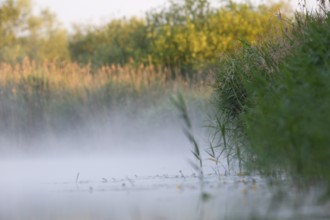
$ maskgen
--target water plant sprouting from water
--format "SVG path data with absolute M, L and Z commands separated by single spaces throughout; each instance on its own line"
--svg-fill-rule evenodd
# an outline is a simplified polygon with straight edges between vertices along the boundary
M 217 128 L 215 133 L 213 136 L 209 149 L 206 150 L 206 152 L 209 156 L 208 160 L 213 161 L 215 164 L 214 170 L 217 175 L 220 175 L 219 164 L 223 167 L 225 171 L 225 175 L 230 175 L 231 160 L 230 156 L 231 152 L 231 150 L 228 145 L 227 136 L 228 136 L 226 123 L 222 122 L 220 118 L 219 117 L 215 117 L 216 124 L 215 127 L 213 126 L 209 126 L 213 128 Z M 221 162 L 221 158 L 225 158 L 226 163 L 225 165 Z M 217 143 L 215 143 L 215 138 L 216 140 L 217 136 L 219 136 Z
M 227 118 L 222 114 L 214 114 L 210 120 L 208 125 L 210 136 L 210 143 L 209 148 L 205 152 L 210 156 L 206 159 L 214 163 L 213 169 L 216 174 L 220 176 L 221 174 L 220 167 L 222 167 L 224 171 L 224 175 L 231 175 L 235 172 L 238 176 L 243 174 L 245 153 L 243 146 L 242 138 L 239 132 L 235 131 L 237 129 L 233 123 Z
M 226 175 L 231 175 L 233 171 L 236 171 L 238 175 L 242 173 L 244 163 L 244 159 L 242 149 L 241 137 L 238 137 L 235 131 L 234 132 L 235 126 L 231 122 L 222 115 L 214 115 L 213 119 L 207 127 L 210 129 L 212 138 L 210 142 L 209 148 L 204 150 L 204 151 L 208 156 L 207 160 L 214 163 L 213 171 L 219 176 L 222 175 L 219 167 L 222 167 Z M 189 161 L 191 165 L 197 172 L 201 182 L 203 182 L 204 176 L 203 168 L 205 163 L 202 156 L 203 151 L 198 143 L 194 134 L 191 119 L 188 113 L 188 108 L 185 100 L 182 94 L 178 94 L 176 97 L 172 97 L 171 100 L 180 113 L 180 117 L 184 120 L 184 134 L 192 145 L 191 153 L 193 154 L 195 161 Z
M 203 184 L 204 177 L 203 168 L 203 161 L 201 153 L 200 147 L 193 133 L 192 123 L 188 114 L 188 109 L 185 101 L 182 95 L 183 94 L 178 94 L 177 97 L 172 97 L 171 100 L 172 102 L 179 111 L 184 122 L 185 127 L 184 128 L 184 132 L 186 136 L 190 142 L 193 146 L 192 150 L 191 151 L 194 156 L 195 160 L 196 161 L 190 161 L 190 163 L 194 169 L 198 172 L 201 184 L 202 186 Z

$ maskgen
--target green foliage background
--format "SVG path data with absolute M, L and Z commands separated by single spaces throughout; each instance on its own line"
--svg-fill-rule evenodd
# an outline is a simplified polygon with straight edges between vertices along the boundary
M 131 60 L 135 60 L 141 62 L 145 61 L 150 51 L 150 43 L 147 37 L 148 32 L 146 23 L 143 19 L 133 18 L 128 19 L 125 18 L 121 19 L 116 19 L 111 21 L 105 25 L 100 27 L 92 26 L 76 27 L 74 33 L 71 37 L 70 42 L 70 51 L 73 60 L 82 63 L 91 63 L 97 66 L 109 64 L 123 64 L 127 63 Z
M 267 7 L 264 5 L 256 7 L 249 4 L 240 4 L 229 1 L 219 8 L 212 8 L 207 0 L 192 1 L 194 0 L 186 0 L 182 3 L 171 2 L 170 7 L 157 11 L 152 11 L 147 14 L 147 19 L 149 27 L 148 37 L 151 41 L 152 55 L 153 61 L 160 64 L 168 66 L 178 66 L 188 68 L 188 72 L 192 68 L 198 68 L 219 61 L 225 53 L 232 51 L 240 47 L 239 40 L 245 40 L 251 43 L 254 43 L 268 37 L 280 34 L 274 31 L 279 29 L 282 24 L 275 15 L 284 4 L 274 4 Z
M 219 60 L 224 54 L 239 47 L 238 40 L 245 40 L 251 43 L 255 43 L 265 37 L 278 35 L 277 29 L 282 25 L 276 15 L 284 4 L 277 4 L 254 6 L 248 3 L 241 4 L 230 1 L 223 3 L 221 7 L 211 7 L 210 2 L 206 0 L 191 1 L 193 0 L 169 1 L 168 6 L 148 11 L 145 18 L 128 18 L 114 19 L 100 26 L 84 25 L 77 25 L 70 35 L 63 29 L 57 20 L 55 15 L 47 10 L 43 10 L 38 14 L 33 13 L 31 0 L 6 0 L 0 3 L 0 62 L 10 62 L 21 61 L 26 55 L 32 60 L 41 61 L 45 60 L 72 61 L 84 64 L 90 63 L 97 67 L 104 65 L 134 63 L 154 64 L 173 69 L 179 68 L 181 72 L 187 72 L 191 73 Z
M 43 10 L 37 16 L 33 12 L 32 2 L 28 0 L 6 0 L 0 3 L 0 61 L 5 62 L 13 63 L 17 61 L 22 61 L 24 57 L 28 56 L 30 58 L 34 60 L 52 60 L 56 59 L 61 60 L 70 60 L 70 53 L 68 47 L 68 40 L 66 31 L 60 27 L 60 25 L 56 19 L 56 16 L 47 10 Z

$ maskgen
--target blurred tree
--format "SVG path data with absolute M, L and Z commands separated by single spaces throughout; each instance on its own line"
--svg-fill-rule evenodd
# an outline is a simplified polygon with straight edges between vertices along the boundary
M 283 21 L 279 20 L 276 15 L 284 4 L 273 4 L 267 7 L 263 5 L 256 7 L 249 4 L 240 4 L 229 1 L 223 6 L 219 8 L 212 8 L 208 0 L 185 0 L 180 2 L 174 1 L 170 1 L 169 7 L 158 10 L 151 11 L 147 14 L 148 28 L 148 36 L 152 43 L 152 57 L 154 62 L 171 67 L 176 66 L 180 66 L 182 71 L 188 71 L 192 72 L 192 68 L 199 68 L 204 65 L 217 61 L 223 53 L 229 52 L 237 48 L 237 40 L 247 40 L 250 44 L 272 35 L 279 35 L 282 31 Z
M 116 19 L 111 21 L 105 25 L 99 27 L 91 26 L 80 27 L 76 26 L 74 33 L 70 41 L 70 50 L 72 59 L 81 62 L 91 62 L 95 65 L 112 64 L 123 64 L 129 62 L 131 59 L 140 62 L 146 62 L 149 52 L 149 42 L 147 36 L 147 27 L 144 20 L 133 17 L 129 19 L 124 18 L 120 19 Z
M 38 15 L 33 14 L 32 8 L 32 4 L 30 0 L 5 0 L 0 3 L 0 61 L 5 62 L 13 62 L 18 61 L 27 56 L 28 57 L 35 60 L 48 60 L 52 59 L 63 60 L 68 60 L 69 58 L 68 43 L 66 31 L 62 28 L 56 19 L 55 15 L 46 10 L 41 11 Z

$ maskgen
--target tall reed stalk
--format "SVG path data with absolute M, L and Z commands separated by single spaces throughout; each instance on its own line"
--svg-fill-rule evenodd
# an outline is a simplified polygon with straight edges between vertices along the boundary
M 179 111 L 184 122 L 185 127 L 184 128 L 184 132 L 186 136 L 190 142 L 192 144 L 193 148 L 191 151 L 195 159 L 194 163 L 193 161 L 190 162 L 193 167 L 199 174 L 201 185 L 203 185 L 204 180 L 203 165 L 203 161 L 201 153 L 200 147 L 193 133 L 192 123 L 189 116 L 187 106 L 182 94 L 178 94 L 176 98 L 171 97 L 172 102 L 176 107 Z

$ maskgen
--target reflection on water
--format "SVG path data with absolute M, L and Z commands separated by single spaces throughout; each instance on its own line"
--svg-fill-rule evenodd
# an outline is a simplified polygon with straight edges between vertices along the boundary
M 209 195 L 208 199 L 202 200 L 199 179 L 189 165 L 182 159 L 185 155 L 159 157 L 155 156 L 141 157 L 135 155 L 131 157 L 122 157 L 118 156 L 77 159 L 71 159 L 3 160 L 0 164 L 1 179 L 0 200 L 0 219 L 23 219 L 30 220 L 71 219 L 75 220 L 88 219 L 153 219 L 261 219 L 297 219 L 297 214 L 302 219 L 326 219 L 330 217 L 325 208 L 311 205 L 315 203 L 314 196 L 305 194 L 297 199 L 297 194 L 288 186 L 284 186 L 285 194 L 281 202 L 273 203 L 277 191 L 269 188 L 266 182 L 259 177 L 217 176 L 210 173 L 205 179 L 204 190 Z

